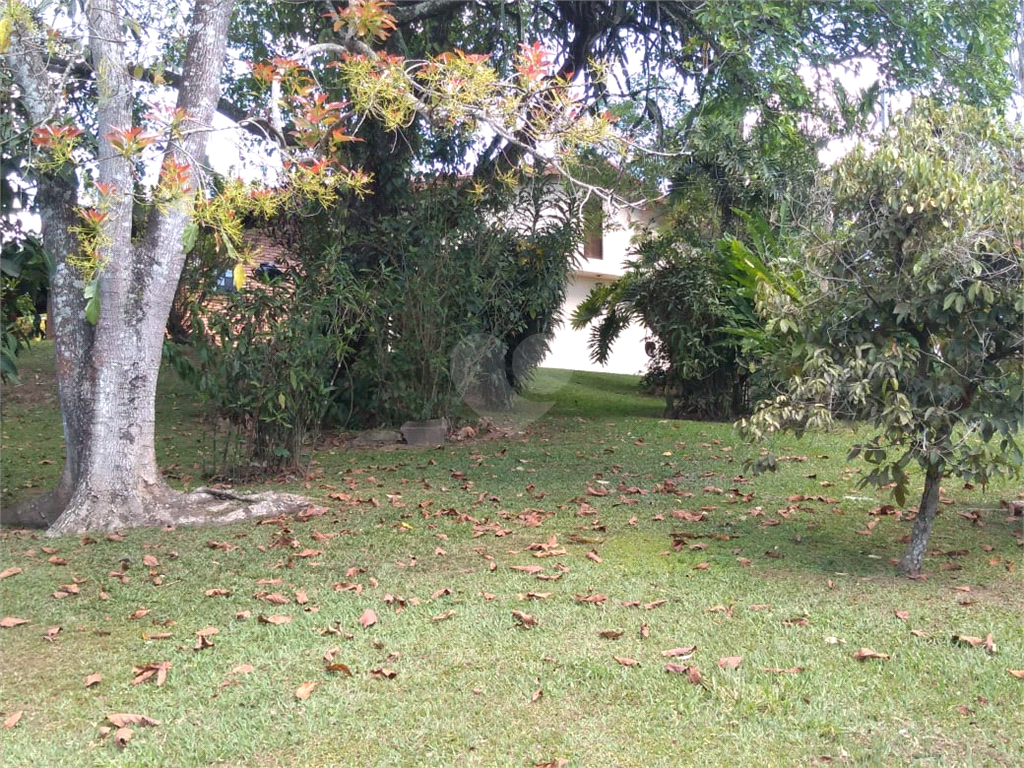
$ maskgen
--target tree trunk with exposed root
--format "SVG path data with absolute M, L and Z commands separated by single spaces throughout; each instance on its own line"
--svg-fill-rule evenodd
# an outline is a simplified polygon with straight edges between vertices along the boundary
M 98 137 L 97 188 L 103 196 L 103 218 L 94 256 L 98 260 L 100 309 L 95 325 L 88 320 L 80 260 L 78 178 L 70 162 L 57 169 L 39 170 L 38 203 L 44 244 L 54 260 L 51 321 L 55 337 L 56 372 L 66 448 L 65 464 L 58 488 L 14 510 L 4 510 L 4 524 L 48 527 L 53 535 L 205 520 L 212 498 L 206 494 L 183 495 L 169 488 L 156 465 L 154 435 L 156 386 L 167 319 L 184 262 L 183 234 L 191 221 L 191 199 L 198 182 L 209 129 L 220 94 L 220 82 L 234 0 L 196 0 L 176 105 L 184 117 L 180 130 L 169 136 L 163 160 L 176 175 L 180 197 L 154 207 L 141 238 L 132 240 L 132 218 L 135 159 L 110 139 L 132 128 L 134 92 L 123 36 L 121 13 L 115 0 L 94 0 L 88 5 L 89 47 L 96 79 Z M 46 52 L 33 27 L 15 24 L 4 56 L 34 124 L 42 126 L 56 122 L 65 106 L 59 85 L 48 70 Z

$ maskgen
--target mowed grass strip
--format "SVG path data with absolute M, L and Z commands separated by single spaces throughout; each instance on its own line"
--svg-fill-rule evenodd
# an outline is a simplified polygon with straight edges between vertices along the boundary
M 128 531 L 121 535 L 48 539 L 37 532 L 3 530 L 1 570 L 22 569 L 0 580 L 0 613 L 30 622 L 0 630 L 0 714 L 24 713 L 13 727 L 0 729 L 5 765 L 541 765 L 563 758 L 571 765 L 1018 765 L 1024 749 L 1019 708 L 1024 683 L 1006 671 L 1024 668 L 1024 636 L 1020 621 L 1020 524 L 998 507 L 1014 487 L 966 490 L 950 481 L 922 582 L 896 578 L 890 560 L 899 556 L 910 525 L 883 507 L 890 499 L 858 487 L 858 465 L 844 461 L 853 432 L 846 429 L 773 446 L 786 460 L 776 474 L 750 478 L 742 466 L 752 450 L 738 443 L 728 425 L 659 420 L 660 401 L 630 392 L 635 379 L 573 373 L 567 386 L 535 396 L 555 405 L 522 435 L 491 436 L 434 450 L 357 451 L 325 443 L 305 477 L 283 478 L 272 487 L 307 493 L 325 512 L 305 522 L 289 519 L 198 529 Z M 57 479 L 60 448 L 39 449 L 35 429 L 60 430 L 52 405 L 12 396 L 5 386 L 2 433 L 4 504 Z M 168 377 L 161 406 L 161 460 L 198 486 L 202 429 L 186 388 Z M 112 713 L 140 713 L 161 722 L 135 731 L 123 750 L 101 731 Z M 32 351 L 26 370 L 42 393 L 47 386 L 45 348 Z M 166 663 L 166 682 L 132 682 L 146 665 Z M 857 661 L 853 655 L 863 647 L 889 657 Z

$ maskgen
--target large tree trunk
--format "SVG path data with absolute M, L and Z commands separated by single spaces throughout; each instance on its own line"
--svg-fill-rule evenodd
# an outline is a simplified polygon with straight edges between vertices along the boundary
M 940 486 L 943 475 L 944 464 L 941 462 L 927 466 L 924 489 L 918 511 L 915 517 L 911 537 L 904 556 L 899 564 L 899 571 L 909 575 L 919 575 L 934 520 L 937 513 L 940 495 Z
M 195 518 L 184 497 L 168 488 L 156 465 L 154 439 L 156 385 L 166 321 L 184 261 L 182 235 L 191 218 L 187 190 L 180 201 L 154 208 L 141 242 L 131 242 L 132 158 L 122 156 L 107 138 L 112 132 L 132 127 L 133 86 L 122 40 L 121 20 L 115 0 L 94 0 L 88 7 L 93 70 L 97 73 L 99 146 L 98 181 L 113 191 L 105 197 L 107 215 L 100 252 L 105 259 L 99 283 L 101 310 L 95 328 L 86 321 L 81 273 L 67 261 L 79 246 L 70 230 L 76 222 L 77 182 L 71 169 L 39 178 L 39 198 L 44 244 L 56 262 L 52 283 L 56 368 L 67 456 L 58 489 L 7 516 L 7 523 L 50 525 L 52 534 L 111 529 L 176 521 L 180 516 Z M 229 22 L 235 0 L 196 0 L 177 104 L 187 116 L 181 135 L 170 142 L 166 155 L 181 164 L 205 156 L 206 136 L 218 100 Z M 15 30 L 8 59 L 34 123 L 45 124 L 56 117 L 62 103 L 28 30 Z M 190 168 L 194 184 L 200 169 Z

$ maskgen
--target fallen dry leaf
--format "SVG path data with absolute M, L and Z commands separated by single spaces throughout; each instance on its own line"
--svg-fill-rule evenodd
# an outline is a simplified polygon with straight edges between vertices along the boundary
M 23 573 L 23 569 L 19 567 L 10 567 L 0 572 L 0 581 L 8 577 Z
M 127 743 L 133 737 L 133 729 L 126 727 L 121 727 L 116 730 L 114 734 L 114 741 L 117 748 L 124 749 Z
M 596 563 L 603 563 L 603 559 L 598 555 L 596 551 L 592 550 L 587 552 L 585 556 L 589 559 Z
M 329 672 L 339 672 L 349 677 L 353 677 L 353 674 L 347 665 L 339 662 L 327 664 L 326 670 Z
M 43 636 L 44 639 L 50 642 L 55 641 L 57 635 L 61 632 L 62 628 L 61 626 L 50 626 L 45 632 Z
M 874 651 L 866 647 L 863 647 L 851 654 L 854 659 L 862 662 L 869 659 L 878 659 L 887 660 L 891 657 L 887 654 Z
M 697 651 L 698 647 L 695 645 L 693 646 L 689 646 L 673 648 L 661 651 L 661 655 L 668 657 L 682 657 L 683 660 L 689 658 Z
M 723 657 L 718 660 L 718 664 L 720 668 L 734 670 L 738 668 L 743 658 L 742 656 L 733 656 L 731 657 Z
M 617 629 L 615 630 L 603 630 L 598 632 L 599 636 L 605 639 L 619 639 L 624 634 L 624 630 Z
M 447 620 L 451 618 L 455 615 L 455 610 L 450 610 L 440 614 L 432 617 L 431 620 L 433 622 L 438 622 Z
M 137 685 L 150 679 L 155 677 L 155 682 L 157 686 L 161 686 L 165 682 L 169 668 L 173 665 L 170 661 L 149 663 L 141 666 L 133 666 L 133 673 L 135 676 L 131 682 L 132 685 Z
M 642 623 L 639 632 L 641 639 L 649 639 L 650 635 L 649 627 L 648 627 L 647 623 Z
M 693 567 L 693 570 L 708 570 L 710 567 L 710 562 L 702 562 Z
M 994 641 L 993 635 L 990 631 L 986 636 L 983 648 L 990 654 L 994 654 L 997 650 L 997 646 Z
M 19 710 L 14 712 L 5 719 L 2 724 L 2 727 L 7 729 L 15 727 L 21 719 L 23 715 L 23 710 Z
M 389 668 L 383 667 L 370 669 L 369 673 L 372 677 L 380 679 L 392 679 L 397 676 L 397 672 Z
M 894 614 L 896 618 L 903 620 L 909 620 L 910 616 L 909 611 L 894 610 Z
M 667 604 L 668 600 L 666 599 L 660 599 L 644 604 L 643 607 L 646 610 L 652 610 Z
M 169 632 L 163 632 L 159 633 L 143 633 L 141 637 L 145 640 L 153 640 L 170 639 L 173 635 Z
M 358 621 L 364 628 L 368 628 L 376 624 L 378 620 L 377 615 L 374 610 L 368 608 L 363 612 Z
M 627 657 L 613 656 L 614 660 L 621 665 L 629 667 L 635 666 L 640 663 L 635 659 Z
M 514 566 L 510 566 L 510 570 L 518 571 L 533 575 L 543 572 L 546 569 L 542 566 L 529 565 L 525 566 L 519 565 Z
M 221 588 L 207 589 L 204 594 L 208 597 L 223 596 L 229 596 L 232 594 L 230 590 Z
M 699 669 L 695 666 L 690 666 L 673 663 L 668 663 L 663 666 L 666 672 L 678 674 L 685 674 L 691 684 L 703 685 L 703 679 Z
M 291 621 L 291 616 L 285 615 L 265 615 L 261 614 L 256 618 L 260 623 L 264 623 L 276 625 L 280 625 L 288 623 Z
M 540 700 L 543 696 L 543 689 L 538 689 L 531 695 L 531 703 L 535 703 Z
M 794 666 L 787 669 L 786 668 L 770 667 L 763 667 L 764 671 L 775 674 L 797 674 L 803 671 L 806 668 L 799 666 Z
M 556 758 L 550 761 L 534 764 L 534 768 L 565 768 L 568 764 L 568 760 L 564 758 Z
M 231 670 L 231 674 L 246 674 L 250 673 L 254 671 L 253 665 L 246 663 L 236 666 Z
M 6 616 L 0 619 L 0 627 L 6 628 L 10 628 L 31 622 L 30 620 L 16 617 Z
M 601 594 L 588 595 L 586 596 L 578 594 L 573 596 L 577 602 L 599 604 L 604 602 L 608 599 L 605 595 Z
M 513 610 L 511 614 L 523 627 L 528 628 L 538 625 L 538 621 L 533 617 L 521 611 Z
M 142 559 L 143 565 L 147 567 L 159 567 L 159 560 L 154 556 L 150 554 L 145 554 Z
M 1007 668 L 1007 672 L 1012 676 L 1018 679 L 1024 679 L 1024 669 L 1016 670 Z
M 151 609 L 139 609 L 134 612 L 128 617 L 131 620 L 136 620 L 142 618 L 151 613 Z
M 285 596 L 279 593 L 269 593 L 259 598 L 266 602 L 276 605 L 290 604 L 291 600 Z
M 311 693 L 318 683 L 314 681 L 307 681 L 302 684 L 296 689 L 294 694 L 297 699 L 302 700 L 308 699 Z
M 96 673 L 88 675 L 85 679 L 84 687 L 88 688 L 98 684 L 102 681 L 102 677 L 100 673 Z
M 985 639 L 979 637 L 955 634 L 951 638 L 954 643 L 969 645 L 972 647 L 978 647 L 985 644 Z
M 198 635 L 196 642 L 193 647 L 193 650 L 197 651 L 215 647 L 214 644 L 207 635 Z
M 295 600 L 297 604 L 304 605 L 309 602 L 308 595 L 304 589 L 300 589 L 295 591 Z
M 749 610 L 754 611 L 759 611 L 768 610 L 772 608 L 772 604 L 755 604 L 749 606 Z
M 106 716 L 109 721 L 116 727 L 125 727 L 130 725 L 149 726 L 155 726 L 160 724 L 160 721 L 140 714 L 120 713 L 114 713 Z
M 738 557 L 736 562 L 739 562 L 741 566 L 746 567 L 751 566 L 752 562 L 750 559 L 743 557 Z

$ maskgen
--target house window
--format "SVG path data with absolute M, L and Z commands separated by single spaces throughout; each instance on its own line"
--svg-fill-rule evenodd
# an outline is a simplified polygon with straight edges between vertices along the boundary
M 588 259 L 599 260 L 603 259 L 603 231 L 604 217 L 602 201 L 598 198 L 591 198 L 584 206 L 583 210 L 584 222 L 584 233 L 583 256 Z

